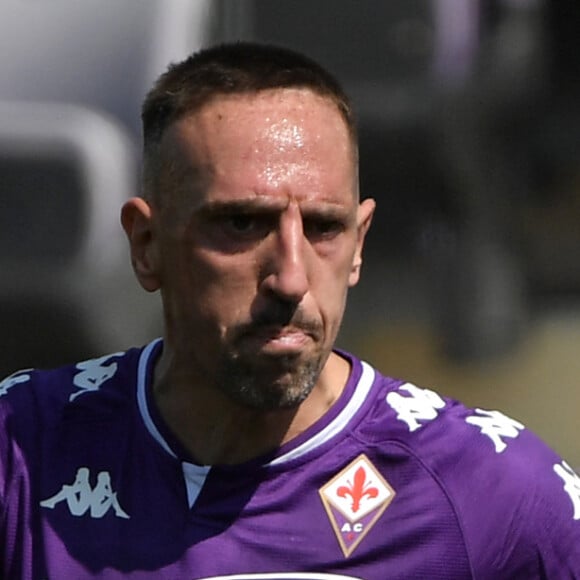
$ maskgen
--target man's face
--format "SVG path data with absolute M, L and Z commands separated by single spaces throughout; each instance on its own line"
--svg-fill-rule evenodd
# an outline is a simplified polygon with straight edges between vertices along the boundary
M 335 104 L 307 90 L 285 89 L 216 98 L 197 112 L 174 123 L 163 137 L 166 189 L 160 193 L 164 201 L 152 213 L 155 273 L 164 303 L 167 347 L 172 350 L 175 362 L 205 383 L 217 388 L 242 405 L 262 409 L 293 407 L 305 399 L 320 377 L 339 330 L 348 288 L 358 281 L 362 244 L 375 205 L 370 199 L 359 205 L 355 156 L 347 128 Z

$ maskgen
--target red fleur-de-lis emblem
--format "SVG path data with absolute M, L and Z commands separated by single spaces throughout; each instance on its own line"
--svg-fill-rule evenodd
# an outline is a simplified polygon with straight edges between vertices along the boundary
M 320 489 L 319 493 L 331 524 L 345 557 L 349 557 L 375 524 L 396 495 L 395 491 L 371 462 L 365 454 L 361 454 Z
M 336 492 L 339 497 L 344 498 L 349 495 L 352 499 L 351 508 L 353 513 L 355 513 L 359 510 L 362 499 L 368 497 L 369 499 L 377 497 L 379 492 L 378 488 L 371 485 L 371 482 L 366 482 L 366 470 L 361 466 L 356 471 L 354 475 L 354 482 L 348 481 L 348 486 L 339 486 Z

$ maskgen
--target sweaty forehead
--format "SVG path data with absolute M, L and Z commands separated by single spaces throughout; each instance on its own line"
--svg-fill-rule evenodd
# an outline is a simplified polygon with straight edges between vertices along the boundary
M 202 167 L 217 173 L 226 168 L 230 172 L 235 169 L 242 171 L 247 169 L 253 164 L 261 164 L 265 170 L 278 171 L 289 168 L 293 165 L 312 172 L 316 167 L 340 172 L 340 166 L 352 165 L 355 158 L 348 128 L 336 104 L 329 98 L 318 95 L 307 89 L 275 89 L 252 94 L 218 96 L 196 112 L 177 121 L 168 132 L 166 143 L 173 145 L 172 155 L 177 153 Z
M 230 147 L 237 147 L 236 153 L 248 156 L 262 152 L 270 156 L 280 153 L 285 154 L 292 150 L 299 151 L 315 145 L 319 147 L 326 142 L 330 146 L 349 150 L 351 146 L 349 133 L 345 122 L 337 106 L 330 98 L 321 96 L 307 89 L 273 89 L 250 94 L 220 95 L 215 97 L 198 111 L 177 121 L 174 128 L 176 134 L 190 138 L 192 132 L 197 134 L 200 148 L 213 144 L 223 150 Z M 240 146 L 245 145 L 245 152 Z

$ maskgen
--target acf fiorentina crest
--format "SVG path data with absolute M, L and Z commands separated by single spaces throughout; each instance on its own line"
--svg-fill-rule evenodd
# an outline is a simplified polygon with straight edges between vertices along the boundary
M 395 491 L 379 473 L 365 454 L 361 454 L 330 481 L 319 490 L 322 501 L 345 557 L 350 555 L 374 525 L 395 496 Z

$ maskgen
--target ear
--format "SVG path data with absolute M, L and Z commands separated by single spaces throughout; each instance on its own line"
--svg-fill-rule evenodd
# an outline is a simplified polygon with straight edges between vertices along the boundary
M 143 288 L 150 293 L 159 289 L 160 285 L 158 266 L 156 242 L 154 234 L 152 219 L 152 210 L 149 204 L 142 198 L 135 197 L 128 200 L 123 206 L 121 213 L 121 223 L 129 241 L 131 261 L 136 277 Z
M 360 278 L 360 271 L 362 263 L 362 254 L 366 235 L 370 227 L 372 220 L 376 204 L 373 199 L 367 198 L 360 203 L 357 210 L 357 237 L 355 253 L 354 254 L 352 268 L 349 277 L 349 287 L 355 286 L 358 282 Z

